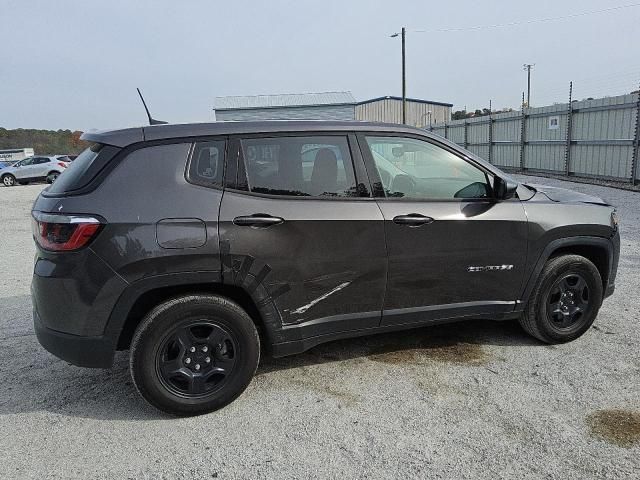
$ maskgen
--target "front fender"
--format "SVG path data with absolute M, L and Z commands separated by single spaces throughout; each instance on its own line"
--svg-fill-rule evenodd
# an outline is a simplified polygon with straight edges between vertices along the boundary
M 611 238 L 591 236 L 577 236 L 558 238 L 549 242 L 538 257 L 523 287 L 520 301 L 523 306 L 527 303 L 545 264 L 548 260 L 556 251 L 569 247 L 598 247 L 604 249 L 607 255 L 607 284 L 605 287 L 605 296 L 610 295 L 613 291 L 615 284 L 615 280 L 619 255 L 619 247 L 620 243 L 618 231 Z

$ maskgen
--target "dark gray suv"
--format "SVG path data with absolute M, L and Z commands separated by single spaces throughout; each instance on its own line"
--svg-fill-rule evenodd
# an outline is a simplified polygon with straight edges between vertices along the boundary
M 116 350 L 130 349 L 132 379 L 144 398 L 161 410 L 180 415 L 199 414 L 223 407 L 242 393 L 254 375 L 262 348 L 274 356 L 294 355 L 325 341 L 464 319 L 519 320 L 525 330 L 545 343 L 575 340 L 591 326 L 605 297 L 613 293 L 619 254 L 619 238 L 615 209 L 601 199 L 560 189 L 520 184 L 493 166 L 444 139 L 420 130 L 401 126 L 351 122 L 258 122 L 163 125 L 84 134 L 83 139 L 94 143 L 36 200 L 33 210 L 33 231 L 37 249 L 32 286 L 35 328 L 40 344 L 57 356 L 79 366 L 110 368 Z

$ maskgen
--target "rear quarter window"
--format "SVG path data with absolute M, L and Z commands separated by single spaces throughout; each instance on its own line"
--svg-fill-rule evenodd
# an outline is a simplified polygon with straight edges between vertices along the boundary
M 65 170 L 51 186 L 46 190 L 45 195 L 58 195 L 75 191 L 87 186 L 110 160 L 121 150 L 116 147 L 96 143 L 82 152 Z
M 225 157 L 225 140 L 217 140 L 215 141 L 198 142 L 194 145 L 189 162 L 187 176 L 188 182 L 203 186 L 221 188 L 223 181 Z

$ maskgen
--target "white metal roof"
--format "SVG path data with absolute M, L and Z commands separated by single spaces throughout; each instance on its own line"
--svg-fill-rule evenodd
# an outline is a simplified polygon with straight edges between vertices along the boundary
M 248 109 L 306 106 L 335 105 L 354 104 L 357 102 L 351 93 L 347 91 L 345 92 L 331 92 L 292 94 L 244 96 L 238 96 L 216 97 L 214 101 L 214 110 L 221 110 Z

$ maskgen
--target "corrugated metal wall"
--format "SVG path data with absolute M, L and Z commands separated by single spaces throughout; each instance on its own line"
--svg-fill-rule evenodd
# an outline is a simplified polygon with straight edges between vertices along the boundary
M 379 100 L 355 105 L 355 119 L 365 121 L 402 124 L 402 101 L 391 98 L 387 98 Z M 428 127 L 431 122 L 431 125 L 443 124 L 451 119 L 451 107 L 435 104 L 428 103 L 407 101 L 407 124 L 419 127 Z
M 634 94 L 571 103 L 571 110 L 568 104 L 560 104 L 495 115 L 454 121 L 431 128 L 434 133 L 444 136 L 498 166 L 514 169 L 603 178 L 629 182 L 640 181 L 639 156 L 639 113 L 640 97 Z M 524 130 L 524 142 L 521 136 Z
M 349 121 L 355 119 L 355 105 L 322 105 L 320 106 L 290 107 L 278 107 L 247 109 L 221 110 L 215 111 L 215 115 L 216 121 L 244 121 L 267 120 L 345 120 Z
M 514 168 L 518 168 L 519 166 L 521 135 L 521 114 L 518 112 L 511 112 L 500 115 L 500 119 L 496 118 L 492 125 L 492 135 L 491 156 L 490 161 L 496 165 L 503 167 Z

